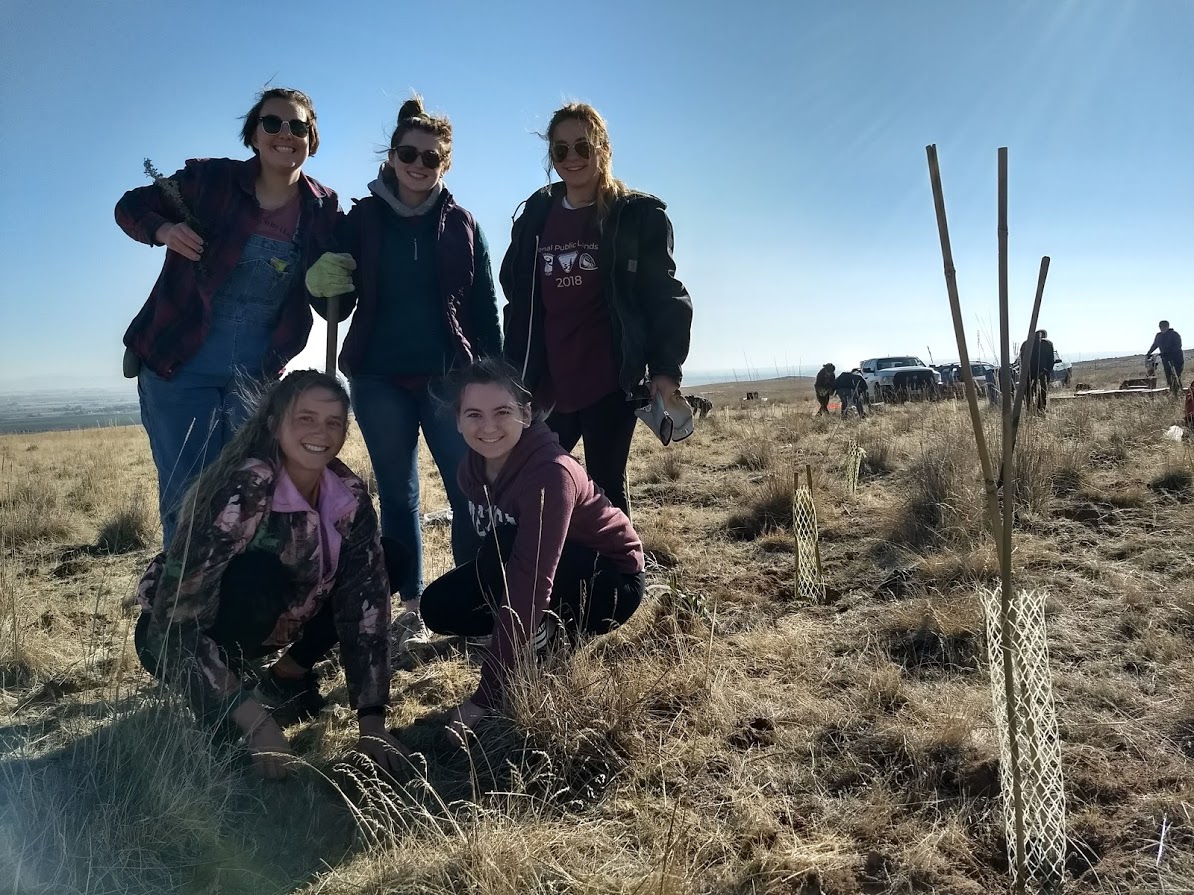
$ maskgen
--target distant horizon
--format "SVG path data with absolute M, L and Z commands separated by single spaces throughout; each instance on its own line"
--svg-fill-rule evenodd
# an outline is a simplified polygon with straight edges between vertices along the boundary
M 59 392 L 86 394 L 88 392 L 121 392 L 136 397 L 136 380 L 127 380 L 117 373 L 106 376 L 84 373 L 68 373 L 60 376 L 39 375 L 0 381 L 0 397 L 10 397 L 18 395 L 41 395 Z M 834 352 L 827 352 L 828 360 L 809 364 L 745 363 L 741 366 L 685 370 L 683 382 L 688 385 L 708 385 L 741 381 L 764 381 L 792 376 L 797 377 L 814 376 L 825 362 L 832 362 L 841 367 L 840 358 L 832 356 Z M 1073 364 L 1138 357 L 1143 358 L 1144 352 L 1067 352 L 1058 347 L 1058 353 L 1066 360 Z M 919 357 L 931 363 L 957 363 L 957 357 L 952 355 L 930 360 L 928 352 L 902 352 Z M 971 354 L 971 360 L 992 362 L 993 358 L 986 353 Z M 894 356 L 902 353 L 894 350 L 886 353 Z M 861 358 L 850 361 L 851 366 L 856 365 Z

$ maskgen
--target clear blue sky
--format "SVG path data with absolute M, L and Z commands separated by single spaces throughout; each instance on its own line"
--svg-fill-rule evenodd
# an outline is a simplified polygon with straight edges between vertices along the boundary
M 1186 0 L 1005 0 L 1001 2 L 616 2 L 563 6 L 539 3 L 287 3 L 3 0 L 0 17 L 0 387 L 27 376 L 117 379 L 122 333 L 154 282 L 164 252 L 131 241 L 115 226 L 111 209 L 124 190 L 146 183 L 140 168 L 146 155 L 167 173 L 192 156 L 243 156 L 237 121 L 266 81 L 305 89 L 316 101 L 323 144 L 305 169 L 348 199 L 365 194 L 399 105 L 413 87 L 453 120 L 456 137 L 449 187 L 480 221 L 500 259 L 515 206 L 545 179 L 542 144 L 533 136 L 564 97 L 592 101 L 610 120 L 618 176 L 666 200 L 675 226 L 677 264 L 696 305 L 690 368 L 759 371 L 931 349 L 938 360 L 955 355 L 923 147 L 938 144 L 962 295 L 972 342 L 996 336 L 995 158 L 997 146 L 1009 146 L 1013 332 L 1022 337 L 1041 254 L 1054 258 L 1042 321 L 1066 359 L 1144 351 L 1163 315 L 1194 344 L 1194 138 L 1194 4 Z M 317 331 L 308 358 L 318 364 Z

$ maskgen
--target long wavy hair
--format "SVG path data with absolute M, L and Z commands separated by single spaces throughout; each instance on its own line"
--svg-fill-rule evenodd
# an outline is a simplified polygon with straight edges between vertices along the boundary
M 581 102 L 570 102 L 553 112 L 545 137 L 548 147 L 545 164 L 549 179 L 554 168 L 551 152 L 551 147 L 557 126 L 565 120 L 576 120 L 585 125 L 596 158 L 598 173 L 597 191 L 595 204 L 598 229 L 602 230 L 615 200 L 631 191 L 627 185 L 612 175 L 612 150 L 607 123 L 603 117 L 592 105 Z
M 222 451 L 217 459 L 202 472 L 183 497 L 179 518 L 179 534 L 172 542 L 171 550 L 184 548 L 191 532 L 213 524 L 216 516 L 223 508 L 220 499 L 229 478 L 251 458 L 262 460 L 276 467 L 280 466 L 283 459 L 278 437 L 279 427 L 301 395 L 312 388 L 322 388 L 332 393 L 345 409 L 347 435 L 347 416 L 350 403 L 348 393 L 336 377 L 312 369 L 291 372 L 282 379 L 252 395 L 247 399 L 253 408 L 249 416 Z

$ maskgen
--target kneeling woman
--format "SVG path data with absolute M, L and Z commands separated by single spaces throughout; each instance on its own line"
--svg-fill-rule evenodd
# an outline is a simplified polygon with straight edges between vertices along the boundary
M 494 635 L 491 651 L 483 666 L 479 689 L 453 713 L 454 722 L 469 727 L 500 704 L 505 684 L 522 651 L 551 639 L 557 618 L 566 635 L 604 633 L 625 622 L 638 607 L 645 589 L 643 546 L 626 515 L 611 504 L 545 423 L 532 418 L 529 393 L 506 362 L 490 358 L 473 364 L 459 375 L 455 409 L 458 427 L 470 450 L 460 468 L 460 486 L 470 505 L 471 518 L 484 543 L 476 558 L 428 585 L 421 601 L 426 626 L 439 633 L 472 636 Z
M 215 462 L 205 470 L 184 499 L 178 534 L 167 552 L 155 558 L 139 584 L 138 598 L 144 608 L 135 633 L 136 652 L 147 671 L 183 691 L 201 721 L 216 727 L 230 719 L 245 736 L 255 769 L 267 778 L 287 775 L 290 747 L 280 727 L 263 703 L 291 702 L 308 718 L 323 705 L 312 666 L 339 643 L 351 703 L 358 711 L 361 738 L 358 747 L 387 770 L 396 770 L 404 750 L 384 729 L 390 682 L 389 622 L 391 596 L 375 511 L 363 482 L 336 458 L 346 439 L 349 399 L 337 379 L 315 371 L 293 372 L 270 389 Z M 251 661 L 283 648 L 287 651 L 262 675 L 256 689 L 246 690 L 240 675 Z

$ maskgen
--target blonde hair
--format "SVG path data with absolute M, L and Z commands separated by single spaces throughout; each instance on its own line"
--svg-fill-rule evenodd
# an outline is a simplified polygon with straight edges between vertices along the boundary
M 548 144 L 546 165 L 549 176 L 554 166 L 550 149 L 557 126 L 567 120 L 579 121 L 586 126 L 597 163 L 598 173 L 596 201 L 596 209 L 598 228 L 602 229 L 612 206 L 616 200 L 631 191 L 627 185 L 612 175 L 612 150 L 607 123 L 600 113 L 589 103 L 570 102 L 553 112 L 545 137 Z
M 260 459 L 275 465 L 283 463 L 283 455 L 278 439 L 279 426 L 303 393 L 314 388 L 322 388 L 332 393 L 343 407 L 347 419 L 350 403 L 349 395 L 337 378 L 317 370 L 295 370 L 282 379 L 260 389 L 244 384 L 246 402 L 252 409 L 248 417 L 225 446 L 216 460 L 203 471 L 184 494 L 179 514 L 179 533 L 171 543 L 171 552 L 185 551 L 192 532 L 210 526 L 224 506 L 221 502 L 228 480 L 250 458 Z

